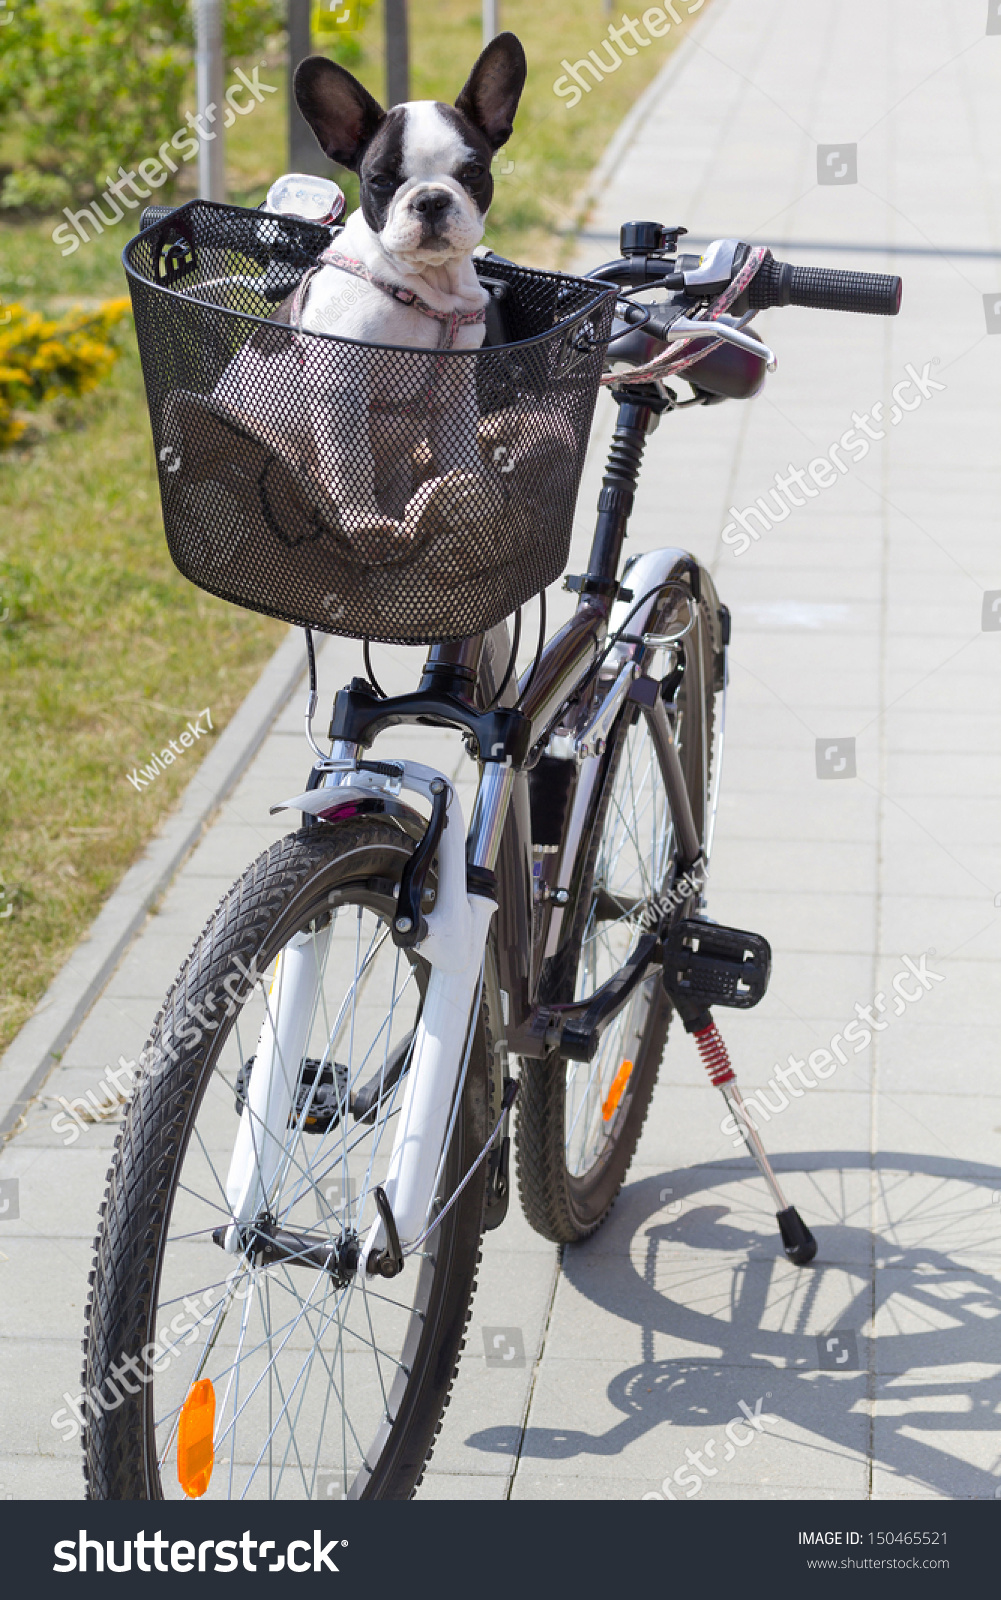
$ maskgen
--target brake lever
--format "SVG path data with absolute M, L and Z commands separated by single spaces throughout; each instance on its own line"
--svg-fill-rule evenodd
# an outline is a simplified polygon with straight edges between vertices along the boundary
M 683 315 L 673 321 L 663 335 L 665 342 L 670 343 L 694 336 L 715 338 L 734 345 L 760 358 L 764 357 L 767 371 L 774 372 L 777 368 L 777 356 L 767 345 L 745 333 L 740 329 L 718 320 L 710 322 L 688 318 Z

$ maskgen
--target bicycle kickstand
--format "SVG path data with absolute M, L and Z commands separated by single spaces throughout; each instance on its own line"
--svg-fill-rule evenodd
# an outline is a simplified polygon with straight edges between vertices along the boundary
M 796 1265 L 805 1266 L 816 1257 L 818 1246 L 815 1238 L 794 1207 L 787 1204 L 760 1138 L 743 1103 L 726 1047 L 710 1011 L 698 1004 L 675 998 L 675 1006 L 687 1031 L 693 1035 L 702 1061 L 714 1086 L 720 1090 L 743 1138 L 777 1206 L 777 1220 L 786 1257 Z

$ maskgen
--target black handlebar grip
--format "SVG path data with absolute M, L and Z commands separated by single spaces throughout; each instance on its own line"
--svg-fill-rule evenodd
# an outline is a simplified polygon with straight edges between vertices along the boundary
M 748 287 L 748 305 L 754 309 L 791 305 L 818 309 L 892 316 L 899 312 L 903 284 L 898 276 L 796 266 L 767 257 Z
M 169 206 L 153 206 L 143 209 L 140 220 L 140 231 L 144 231 L 155 224 L 162 222 L 177 207 Z

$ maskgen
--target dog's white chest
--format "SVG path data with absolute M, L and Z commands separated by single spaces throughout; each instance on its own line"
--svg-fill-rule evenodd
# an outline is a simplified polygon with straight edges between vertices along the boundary
M 446 311 L 432 316 L 404 303 L 379 287 L 330 266 L 324 266 L 309 285 L 301 326 L 306 332 L 330 334 L 371 344 L 401 345 L 412 348 L 434 348 L 446 343 L 457 349 L 476 349 L 483 342 L 483 323 L 464 324 Z

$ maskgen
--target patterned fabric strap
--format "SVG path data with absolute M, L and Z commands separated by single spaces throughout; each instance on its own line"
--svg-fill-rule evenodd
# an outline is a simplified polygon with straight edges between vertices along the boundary
M 637 384 L 656 378 L 680 373 L 722 346 L 726 342 L 717 338 L 700 349 L 697 344 L 705 335 L 693 335 L 668 347 L 660 354 L 644 365 L 621 374 L 605 374 L 600 381 L 602 386 Z M 705 321 L 709 324 L 726 312 L 745 290 L 771 252 L 767 247 L 753 247 L 740 270 L 729 286 L 711 303 Z
M 450 348 L 454 343 L 456 331 L 461 327 L 486 323 L 485 309 L 464 313 L 444 311 L 436 309 L 414 292 L 393 284 L 377 277 L 360 261 L 342 254 L 332 245 L 320 256 L 320 261 L 364 280 L 382 292 L 442 325 L 443 333 L 441 347 Z

